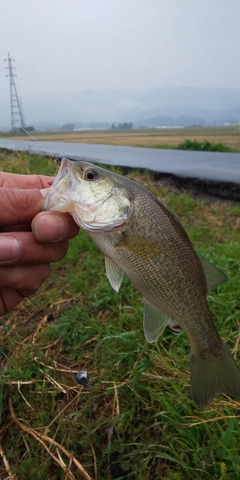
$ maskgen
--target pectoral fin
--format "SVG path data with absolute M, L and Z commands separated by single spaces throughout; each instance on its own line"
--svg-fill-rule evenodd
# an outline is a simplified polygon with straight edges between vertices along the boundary
M 169 317 L 157 309 L 152 305 L 145 299 L 143 299 L 144 306 L 143 325 L 145 337 L 148 342 L 151 343 L 157 340 L 169 322 Z
M 228 279 L 226 275 L 217 267 L 213 265 L 213 264 L 203 257 L 198 253 L 198 255 L 202 265 L 207 283 L 208 288 L 208 292 L 214 288 L 215 287 L 227 281 Z
M 121 269 L 117 266 L 113 260 L 106 256 L 105 257 L 105 262 L 106 274 L 109 281 L 114 290 L 118 292 L 122 282 L 124 275 L 124 274 Z

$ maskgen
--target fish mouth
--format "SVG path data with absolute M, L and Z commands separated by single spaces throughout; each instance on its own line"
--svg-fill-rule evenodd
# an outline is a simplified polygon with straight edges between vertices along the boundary
M 61 158 L 54 156 L 54 158 L 56 161 L 59 167 L 55 180 L 59 180 L 59 174 L 60 176 L 63 172 L 64 176 L 66 173 L 65 169 L 69 169 L 68 170 L 72 168 L 72 164 L 76 162 L 76 160 L 66 158 L 66 157 Z
M 61 160 L 56 158 L 57 162 L 58 160 L 59 168 L 57 174 L 51 187 L 49 194 L 45 200 L 43 206 L 43 210 L 59 211 L 64 212 L 69 212 L 73 211 L 73 205 L 70 199 L 74 183 L 74 178 L 72 172 L 72 161 L 66 158 L 62 158 Z
M 65 158 L 57 159 L 57 162 L 59 166 L 59 170 L 57 175 L 57 177 L 59 173 L 66 168 L 71 168 L 71 164 L 73 163 L 73 160 L 69 159 L 64 157 Z
M 84 173 L 90 164 L 86 162 L 76 161 L 66 158 L 62 158 L 59 169 L 48 196 L 45 201 L 43 208 L 47 210 L 63 212 L 67 212 L 71 214 L 78 225 L 88 232 L 103 232 L 120 226 L 127 220 L 129 209 L 129 200 L 124 198 L 115 186 L 113 182 L 100 178 L 95 185 L 85 179 Z
M 66 165 L 70 167 L 73 165 L 71 164 L 77 164 L 78 168 L 83 171 L 85 166 L 91 165 L 88 161 L 83 158 L 81 159 L 72 158 L 70 159 L 65 157 L 59 158 L 56 157 L 57 162 L 60 167 L 60 170 L 63 166 L 63 169 Z
M 84 201 L 79 203 L 79 201 L 76 197 L 78 192 L 82 189 L 82 182 L 77 179 L 74 172 L 73 165 L 77 163 L 78 168 L 83 172 L 86 167 L 86 163 L 83 163 L 66 158 L 62 158 L 60 161 L 60 165 L 56 176 L 50 190 L 49 194 L 44 203 L 43 208 L 45 210 L 68 212 L 72 214 L 76 210 L 82 213 L 79 215 L 85 217 L 85 214 L 93 212 L 104 204 L 111 195 L 111 192 L 102 198 L 88 203 L 85 197 Z M 80 225 L 80 219 L 77 223 Z
M 62 181 L 67 179 L 68 183 L 67 189 L 72 188 L 73 186 L 73 178 L 74 178 L 72 174 L 72 160 L 70 160 L 66 158 L 62 158 L 60 161 L 59 165 L 60 165 L 55 179 L 53 183 L 53 187 L 57 185 Z

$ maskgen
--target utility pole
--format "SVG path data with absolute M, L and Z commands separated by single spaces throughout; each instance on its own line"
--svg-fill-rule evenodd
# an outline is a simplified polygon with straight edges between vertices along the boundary
M 8 71 L 8 75 L 5 76 L 9 77 L 10 84 L 10 92 L 11 114 L 11 131 L 15 133 L 17 123 L 20 123 L 20 127 L 24 128 L 24 118 L 16 86 L 14 77 L 16 77 L 14 70 L 16 70 L 12 63 L 16 61 L 15 60 L 11 58 L 10 53 L 8 53 L 8 58 L 4 60 L 8 63 L 7 67 L 5 67 Z

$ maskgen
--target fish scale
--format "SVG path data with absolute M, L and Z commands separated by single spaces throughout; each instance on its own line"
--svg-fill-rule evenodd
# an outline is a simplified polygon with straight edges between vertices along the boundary
M 181 242 L 179 242 L 178 259 L 178 266 L 175 258 L 175 275 L 174 277 L 170 267 L 172 255 L 169 247 L 168 254 L 166 259 L 165 249 L 162 249 L 163 253 L 147 261 L 143 261 L 139 251 L 134 254 L 125 244 L 126 242 L 121 242 L 118 247 L 115 238 L 115 233 L 109 231 L 104 233 L 101 238 L 96 234 L 90 233 L 90 237 L 102 250 L 107 255 L 114 259 L 118 265 L 130 279 L 140 293 L 154 306 L 172 318 L 178 321 L 181 326 L 192 340 L 192 348 L 194 343 L 194 338 L 197 338 L 197 345 L 201 344 L 212 341 L 209 332 L 205 332 L 208 325 L 205 321 L 203 326 L 198 312 L 195 324 L 191 322 L 191 328 L 189 333 L 187 328 L 189 319 L 193 320 L 197 311 L 205 312 L 205 317 L 210 314 L 207 306 L 206 297 L 206 286 L 204 274 L 198 258 L 193 249 L 185 247 L 184 243 L 181 251 Z M 187 261 L 191 269 L 187 276 L 185 270 L 187 266 L 184 260 L 187 255 L 190 260 L 190 252 L 194 261 Z M 197 330 L 195 335 L 191 335 L 192 329 Z M 161 245 L 161 238 L 156 236 L 160 245 Z M 162 280 L 159 284 L 160 274 Z M 130 231 L 127 237 L 132 235 Z M 144 237 L 141 237 L 144 245 Z M 196 277 L 197 282 L 192 281 Z M 185 296 L 185 302 L 181 301 Z M 200 330 L 198 327 L 198 322 L 200 325 Z M 197 269 L 199 273 L 196 275 Z M 202 282 L 198 281 L 202 278 Z
M 44 204 L 44 209 L 71 213 L 78 225 L 82 227 L 104 254 L 107 276 L 114 289 L 118 291 L 125 273 L 143 296 L 144 309 L 143 324 L 146 339 L 150 342 L 156 341 L 170 321 L 174 319 L 186 333 L 191 346 L 190 369 L 190 386 L 192 398 L 199 407 L 206 405 L 218 394 L 225 393 L 240 401 L 240 371 L 229 350 L 218 334 L 209 309 L 206 297 L 208 291 L 227 280 L 226 276 L 217 268 L 197 253 L 175 214 L 170 211 L 149 191 L 131 180 L 85 162 L 62 159 L 60 169 Z

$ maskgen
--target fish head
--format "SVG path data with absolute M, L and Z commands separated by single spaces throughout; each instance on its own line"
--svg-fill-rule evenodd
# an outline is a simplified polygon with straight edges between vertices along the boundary
M 102 231 L 109 230 L 124 223 L 129 219 L 131 208 L 131 194 L 124 184 L 124 178 L 111 172 L 86 162 L 71 160 L 63 157 L 57 175 L 44 202 L 43 209 L 46 210 L 71 213 L 76 223 L 86 231 Z

